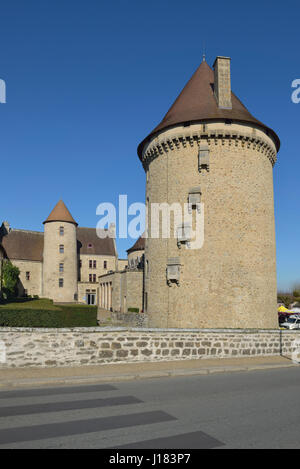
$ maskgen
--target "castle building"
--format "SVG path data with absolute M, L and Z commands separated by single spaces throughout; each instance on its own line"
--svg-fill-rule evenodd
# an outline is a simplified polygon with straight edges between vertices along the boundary
M 276 273 L 273 188 L 273 168 L 280 145 L 279 139 L 275 132 L 253 116 L 231 90 L 230 57 L 216 57 L 213 70 L 204 60 L 178 97 L 159 125 L 138 146 L 138 154 L 146 173 L 146 198 L 148 209 L 148 225 L 149 233 L 145 247 L 145 266 L 144 299 L 145 309 L 149 316 L 149 325 L 154 327 L 221 328 L 277 328 Z M 193 219 L 190 225 L 174 226 L 174 217 L 170 219 L 171 232 L 178 235 L 165 238 L 160 232 L 158 237 L 151 237 L 152 209 L 153 204 L 180 204 L 183 212 L 186 203 Z M 204 230 L 204 244 L 194 249 L 190 233 L 202 229 L 195 222 L 200 211 L 203 218 Z
M 273 170 L 280 144 L 277 134 L 253 116 L 231 90 L 230 57 L 217 57 L 212 68 L 203 61 L 160 123 L 138 146 L 138 155 L 146 173 L 147 232 L 128 251 L 128 260 L 118 260 L 115 240 L 109 237 L 99 238 L 95 229 L 79 227 L 61 200 L 44 222 L 44 233 L 12 229 L 6 221 L 0 229 L 0 266 L 4 259 L 10 259 L 20 270 L 19 295 L 35 295 L 50 298 L 57 302 L 81 302 L 99 305 L 99 310 L 126 313 L 132 309 L 147 313 L 149 327 L 176 328 L 278 328 L 277 305 L 275 235 L 273 189 Z M 153 229 L 167 214 L 170 235 L 166 237 L 161 225 L 153 237 Z M 175 207 L 189 216 L 178 221 L 173 212 Z M 157 218 L 152 210 L 154 206 L 162 213 Z
M 44 232 L 30 231 L 11 228 L 7 222 L 3 223 L 0 229 L 0 260 L 9 259 L 20 271 L 20 279 L 18 287 L 18 296 L 37 296 L 51 299 L 56 302 L 97 304 L 99 292 L 98 281 L 99 276 L 118 269 L 118 257 L 114 238 L 98 238 L 95 228 L 79 227 L 62 200 L 60 200 L 44 223 Z M 122 266 L 126 265 L 123 260 Z

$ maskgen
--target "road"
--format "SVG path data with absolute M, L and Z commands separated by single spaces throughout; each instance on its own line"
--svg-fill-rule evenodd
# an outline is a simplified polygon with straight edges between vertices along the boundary
M 300 448 L 300 367 L 265 371 L 171 378 L 151 379 L 118 383 L 71 387 L 41 388 L 0 392 L 0 448 L 128 448 L 136 449 L 151 448 L 185 449 L 200 448 Z

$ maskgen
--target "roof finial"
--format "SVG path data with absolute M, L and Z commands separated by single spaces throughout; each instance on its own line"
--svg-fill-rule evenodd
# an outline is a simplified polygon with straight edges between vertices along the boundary
M 203 40 L 203 62 L 207 61 L 206 60 L 205 47 L 205 43 Z

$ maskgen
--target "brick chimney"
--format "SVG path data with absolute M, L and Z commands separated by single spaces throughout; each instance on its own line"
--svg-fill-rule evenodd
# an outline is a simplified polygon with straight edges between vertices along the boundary
M 0 227 L 0 231 L 2 232 L 3 236 L 7 234 L 11 231 L 9 222 L 5 221 L 4 221 Z
M 0 227 L 0 244 L 2 241 L 3 237 L 7 235 L 10 231 L 11 230 L 10 227 L 9 223 L 6 221 L 4 221 Z
M 219 109 L 232 109 L 231 94 L 231 81 L 230 64 L 231 58 L 227 57 L 218 56 L 215 60 L 213 67 L 214 67 L 214 92 L 217 102 Z

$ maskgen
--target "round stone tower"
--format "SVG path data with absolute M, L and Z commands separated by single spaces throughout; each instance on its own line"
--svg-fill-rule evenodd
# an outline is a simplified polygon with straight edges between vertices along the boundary
M 280 144 L 276 133 L 253 117 L 231 90 L 230 69 L 230 58 L 217 56 L 213 71 L 204 60 L 161 122 L 139 146 L 138 153 L 145 169 L 147 182 L 146 195 L 148 211 L 148 235 L 145 248 L 145 302 L 152 327 L 208 328 L 274 328 L 279 326 L 277 321 L 275 239 L 273 191 L 273 167 Z M 160 220 L 165 219 L 170 208 L 170 238 L 163 229 L 163 222 L 157 232 L 157 213 L 162 213 Z M 180 206 L 182 211 L 182 219 L 173 217 L 173 208 Z
M 44 223 L 44 242 L 43 265 L 43 297 L 49 298 L 56 302 L 76 302 L 78 299 L 78 271 L 77 248 L 77 224 L 62 200 L 60 200 Z

